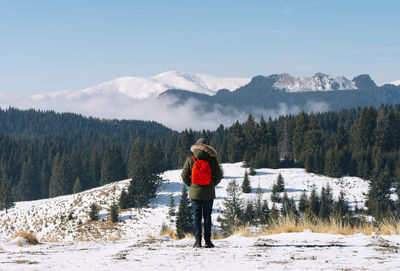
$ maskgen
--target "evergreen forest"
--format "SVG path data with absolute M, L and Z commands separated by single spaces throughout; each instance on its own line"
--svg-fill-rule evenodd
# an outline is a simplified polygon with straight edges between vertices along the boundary
M 390 194 L 394 187 L 400 195 L 400 105 L 382 105 L 378 107 L 361 107 L 332 112 L 316 113 L 280 116 L 275 119 L 256 119 L 251 113 L 244 123 L 236 122 L 229 127 L 220 126 L 214 130 L 194 131 L 190 129 L 178 132 L 153 122 L 126 120 L 105 120 L 93 118 L 86 118 L 76 114 L 12 109 L 0 110 L 0 173 L 2 194 L 11 194 L 15 201 L 39 199 L 74 193 L 111 182 L 127 178 L 132 178 L 138 170 L 145 175 L 159 173 L 166 170 L 181 168 L 186 158 L 190 153 L 190 146 L 200 137 L 206 137 L 218 153 L 219 162 L 244 162 L 251 168 L 303 167 L 309 172 L 335 177 L 346 175 L 355 176 L 369 180 L 371 189 L 368 194 L 367 206 L 370 213 L 377 217 L 381 214 L 390 212 L 397 207 L 390 199 Z M 146 203 L 137 196 L 138 202 L 142 204 Z M 2 208 L 8 207 L 2 202 Z

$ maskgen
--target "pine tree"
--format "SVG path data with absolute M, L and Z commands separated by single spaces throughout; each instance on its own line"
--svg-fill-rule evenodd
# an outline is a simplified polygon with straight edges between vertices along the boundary
M 326 187 L 322 187 L 321 189 L 320 198 L 320 202 L 319 217 L 324 219 L 328 219 L 331 215 L 333 210 L 333 199 L 332 190 L 328 184 Z
M 262 214 L 260 222 L 262 225 L 267 224 L 267 223 L 269 219 L 270 214 L 270 210 L 268 205 L 268 201 L 266 200 L 263 201 L 262 210 Z
M 125 189 L 126 188 L 123 188 L 120 195 L 119 199 L 119 203 L 118 204 L 120 208 L 121 209 L 123 210 L 129 208 L 129 202 L 128 195 Z
M 299 211 L 302 213 L 304 213 L 309 206 L 308 203 L 309 205 L 309 199 L 305 191 L 304 190 L 302 194 L 301 194 L 298 206 Z
M 170 195 L 169 208 L 168 214 L 171 219 L 176 215 L 175 204 L 174 198 L 172 194 Z
M 242 218 L 243 214 L 243 200 L 241 197 L 241 192 L 240 187 L 236 180 L 232 180 L 228 185 L 227 190 L 227 195 L 224 200 L 223 204 L 224 208 L 222 211 L 223 218 L 220 217 L 218 220 L 221 224 L 221 227 L 225 234 L 228 235 L 232 232 L 233 228 L 241 225 Z
M 333 149 L 329 149 L 326 153 L 325 162 L 325 167 L 324 172 L 326 176 L 334 177 L 338 178 L 341 177 L 342 171 L 340 168 L 340 158 L 338 154 L 337 150 Z
M 112 223 L 115 223 L 119 221 L 119 215 L 118 208 L 117 204 L 113 203 L 110 208 L 110 215 Z
M 90 210 L 89 215 L 90 220 L 93 221 L 98 220 L 99 211 L 97 205 L 94 203 L 93 202 L 90 206 Z
M 279 217 L 279 212 L 276 207 L 275 203 L 274 203 L 271 208 L 268 220 L 269 222 L 267 223 L 271 224 L 275 224 Z
M 313 185 L 309 199 L 308 207 L 307 212 L 311 215 L 318 216 L 320 208 L 320 199 L 317 193 L 316 187 L 314 186 Z
M 153 198 L 156 196 L 156 192 L 158 188 L 162 181 L 161 177 L 156 174 L 152 174 L 148 172 L 148 168 L 144 165 L 143 167 L 136 167 L 129 185 L 128 188 L 128 197 L 129 201 L 128 206 L 132 207 L 135 205 L 143 206 L 149 202 Z
M 4 174 L 0 174 L 1 181 L 0 194 L 0 210 L 4 210 L 5 209 L 7 214 L 9 208 L 15 207 L 14 206 L 15 204 L 14 202 L 14 198 L 12 192 L 12 188 L 10 180 Z
M 182 189 L 182 193 L 181 198 L 179 204 L 178 211 L 176 219 L 176 230 L 178 238 L 183 238 L 186 233 L 192 233 L 193 231 L 193 213 L 190 202 L 189 202 L 187 190 L 185 184 Z
M 74 194 L 78 193 L 82 191 L 81 183 L 79 177 L 75 180 L 75 182 L 73 188 L 73 192 Z
M 228 149 L 228 161 L 232 163 L 234 162 L 238 162 L 242 161 L 245 149 L 245 139 L 243 133 L 243 129 L 240 123 L 238 121 L 232 126 L 232 130 L 229 136 Z
M 279 172 L 276 182 L 276 192 L 280 193 L 285 191 L 285 188 L 284 179 L 280 173 Z
M 100 184 L 102 185 L 110 183 L 110 182 L 122 180 L 126 178 L 125 165 L 122 157 L 122 153 L 121 148 L 114 144 L 111 144 L 106 147 L 103 157 L 101 167 L 101 173 Z
M 253 225 L 256 225 L 255 216 L 255 214 L 254 205 L 252 200 L 248 200 L 246 203 L 243 215 L 243 221 L 246 225 L 246 223 Z
M 247 171 L 247 169 L 244 174 L 244 177 L 243 182 L 241 188 L 242 188 L 242 192 L 245 193 L 251 193 L 251 187 L 249 177 Z
M 393 203 L 390 198 L 390 190 L 392 182 L 392 179 L 390 175 L 388 167 L 386 166 L 383 172 L 378 173 L 376 177 L 371 179 L 369 182 L 369 188 L 367 196 L 367 200 L 365 204 L 368 209 L 368 213 L 375 217 L 378 221 L 385 218 L 388 218 L 390 212 L 392 212 Z
M 347 213 L 349 213 L 350 209 L 349 205 L 345 197 L 345 194 L 343 190 L 339 192 L 341 193 L 340 194 L 338 200 L 334 202 L 334 207 L 333 211 L 335 219 L 340 220 L 342 220 Z
M 56 158 L 54 164 L 50 181 L 49 188 L 49 196 L 54 197 L 62 195 L 70 194 L 72 193 L 73 183 L 74 178 L 71 174 L 72 170 L 71 171 L 71 166 L 66 155 L 63 155 L 62 158 Z
M 23 165 L 20 179 L 16 187 L 16 192 L 15 192 L 17 200 L 32 200 L 39 199 L 41 194 L 40 190 L 40 186 L 37 184 L 40 184 L 40 180 L 38 172 L 33 161 L 33 157 L 29 157 L 28 161 L 26 161 Z
M 305 138 L 305 134 L 306 132 L 309 128 L 309 119 L 307 114 L 303 111 L 296 118 L 296 122 L 293 137 L 293 149 L 294 157 L 298 160 L 303 161 L 302 156 L 305 149 L 305 144 L 304 146 Z

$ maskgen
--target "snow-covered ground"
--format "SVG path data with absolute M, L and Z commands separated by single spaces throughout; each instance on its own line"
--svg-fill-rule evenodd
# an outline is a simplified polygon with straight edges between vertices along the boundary
M 105 270 L 255 270 L 399 270 L 400 264 L 398 257 L 400 249 L 400 236 L 368 236 L 361 234 L 349 236 L 304 232 L 300 233 L 284 233 L 275 235 L 255 237 L 246 237 L 237 235 L 224 239 L 214 241 L 216 247 L 212 249 L 200 248 L 192 248 L 193 239 L 174 240 L 167 238 L 141 238 L 128 240 L 89 242 L 45 243 L 35 246 L 20 247 L 13 245 L 5 245 L 0 252 L 0 270 Z
M 7 213 L 0 211 L 0 270 L 67 270 L 108 270 L 112 267 L 121 270 L 136 268 L 143 270 L 149 270 L 157 267 L 166 270 L 184 269 L 189 268 L 197 270 L 207 268 L 212 270 L 234 268 L 260 269 L 264 268 L 296 270 L 309 268 L 314 269 L 386 269 L 399 267 L 400 262 L 395 260 L 399 250 L 400 237 L 396 235 L 390 236 L 368 236 L 361 234 L 350 236 L 305 232 L 253 237 L 236 236 L 214 241 L 217 247 L 213 249 L 191 249 L 193 239 L 174 240 L 159 236 L 163 222 L 174 227 L 167 216 L 170 197 L 172 195 L 177 206 L 183 185 L 180 179 L 180 169 L 163 173 L 164 182 L 160 188 L 157 196 L 146 208 L 126 210 L 120 214 L 121 222 L 114 224 L 109 221 L 109 208 L 112 203 L 117 201 L 122 188 L 127 187 L 129 180 L 117 182 L 76 194 L 49 199 L 19 203 Z M 253 189 L 252 193 L 243 195 L 246 200 L 254 198 L 256 189 L 259 184 L 266 200 L 270 201 L 271 189 L 279 173 L 284 177 L 287 194 L 297 201 L 304 189 L 309 194 L 314 184 L 318 190 L 327 183 L 331 186 L 335 199 L 342 189 L 352 206 L 363 207 L 368 186 L 367 181 L 354 177 L 332 178 L 307 173 L 302 169 L 258 169 L 256 176 L 249 176 Z M 216 189 L 217 197 L 214 204 L 213 216 L 214 230 L 218 231 L 217 217 L 223 206 L 227 186 L 234 178 L 241 184 L 245 170 L 240 163 L 223 165 L 225 176 Z M 13 235 L 19 231 L 33 232 L 41 243 L 35 246 L 25 245 L 19 246 Z M 93 222 L 88 219 L 89 206 L 94 202 L 101 207 L 100 220 Z

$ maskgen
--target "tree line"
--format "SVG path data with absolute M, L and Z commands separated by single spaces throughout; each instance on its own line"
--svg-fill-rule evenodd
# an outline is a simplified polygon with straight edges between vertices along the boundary
M 61 114 L 31 110 L 25 111 L 14 109 L 0 110 L 0 175 L 5 187 L 10 187 L 15 200 L 30 200 L 57 196 L 76 192 L 133 176 L 134 172 L 132 165 L 143 157 L 147 160 L 143 167 L 151 167 L 151 172 L 161 172 L 165 170 L 181 168 L 186 158 L 190 153 L 190 147 L 200 136 L 208 138 L 209 142 L 217 150 L 219 162 L 238 162 L 243 161 L 252 168 L 303 167 L 309 172 L 335 177 L 345 175 L 356 176 L 369 180 L 372 188 L 368 194 L 368 209 L 377 216 L 394 209 L 394 203 L 390 201 L 390 190 L 397 183 L 397 193 L 399 193 L 400 167 L 400 105 L 383 105 L 378 108 L 372 107 L 355 108 L 338 112 L 310 113 L 301 112 L 297 115 L 288 115 L 266 120 L 262 118 L 257 121 L 251 113 L 244 123 L 236 122 L 228 128 L 221 125 L 215 130 L 194 131 L 189 129 L 179 132 L 173 131 L 154 122 L 103 120 L 83 117 L 75 114 Z

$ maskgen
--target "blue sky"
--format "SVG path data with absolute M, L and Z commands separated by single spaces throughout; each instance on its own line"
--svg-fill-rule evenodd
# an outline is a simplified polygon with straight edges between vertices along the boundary
M 217 76 L 246 77 L 286 72 L 296 76 L 310 76 L 318 72 L 345 76 L 351 79 L 358 74 L 369 73 L 378 84 L 400 79 L 400 1 L 227 1 L 223 0 L 183 1 L 73 1 L 36 1 L 0 0 L 0 91 L 25 95 L 67 89 L 80 89 L 122 76 L 135 76 L 148 77 L 170 70 L 209 74 Z

